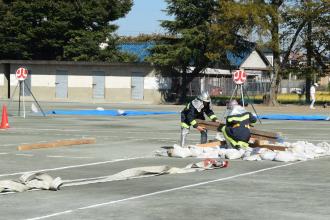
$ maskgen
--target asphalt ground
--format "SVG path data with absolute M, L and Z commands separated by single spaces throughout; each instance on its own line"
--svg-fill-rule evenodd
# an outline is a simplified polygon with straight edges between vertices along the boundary
M 330 219 L 330 174 L 330 157 L 325 157 L 314 160 L 288 163 L 270 161 L 253 161 L 231 160 L 228 168 L 193 173 L 166 175 L 119 181 L 62 187 L 60 191 L 47 191 L 43 190 L 13 193 L 0 194 L 0 219 L 71 219 L 142 219 L 236 219 Z M 60 177 L 65 180 L 85 179 L 115 174 L 125 169 L 144 166 L 166 165 L 176 167 L 183 167 L 192 162 L 201 161 L 195 158 L 182 159 L 178 158 L 155 157 L 154 152 L 164 146 L 170 146 L 178 142 L 180 134 L 179 123 L 179 115 L 155 115 L 122 117 L 100 116 L 67 116 L 61 115 L 37 116 L 30 113 L 30 103 L 26 104 L 26 118 L 16 116 L 18 107 L 14 102 L 7 111 L 14 116 L 9 116 L 10 129 L 0 130 L 0 180 L 11 179 L 18 179 L 22 173 L 42 170 L 54 177 Z M 264 120 L 255 127 L 262 130 L 282 132 L 284 139 L 291 142 L 304 140 L 316 143 L 323 141 L 330 142 L 330 121 L 278 121 Z M 57 109 L 94 109 L 101 107 L 108 109 L 122 109 L 160 111 L 180 111 L 183 106 L 169 105 L 159 105 L 83 103 L 40 103 L 45 111 Z M 17 151 L 17 146 L 26 143 L 35 143 L 67 139 L 94 137 L 97 143 L 92 144 L 22 151 Z M 255 106 L 258 114 L 270 113 L 307 114 L 317 114 L 330 115 L 330 109 L 309 110 L 307 106 L 284 106 L 273 108 L 261 106 Z M 200 135 L 193 129 L 188 137 L 190 143 L 197 143 Z M 216 114 L 222 116 L 224 107 L 214 107 Z M 214 133 L 210 132 L 208 137 L 213 138 Z

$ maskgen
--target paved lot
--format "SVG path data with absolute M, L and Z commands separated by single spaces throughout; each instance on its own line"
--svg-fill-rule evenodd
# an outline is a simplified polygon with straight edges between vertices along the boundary
M 230 161 L 230 168 L 193 173 L 169 175 L 103 183 L 98 183 L 78 186 L 64 187 L 59 191 L 35 191 L 0 195 L 1 219 L 124 219 L 152 219 L 314 219 L 330 219 L 329 198 L 330 194 L 329 157 L 302 162 L 286 163 L 268 161 L 252 162 L 238 160 Z M 128 117 L 82 116 L 33 116 L 29 112 L 27 118 L 9 116 L 10 129 L 0 131 L 0 180 L 9 179 L 17 179 L 23 172 L 43 170 L 55 177 L 59 176 L 65 180 L 82 179 L 110 175 L 129 168 L 144 166 L 165 165 L 181 167 L 199 159 L 192 158 L 186 159 L 153 157 L 154 152 L 162 146 L 174 145 L 179 140 L 179 115 L 132 116 Z M 307 140 L 314 143 L 322 141 L 330 142 L 330 122 L 276 121 L 263 120 L 258 128 L 271 131 L 281 131 L 287 141 Z M 106 109 L 138 109 L 160 111 L 179 111 L 183 106 L 118 104 L 40 103 L 45 111 L 57 109 L 94 109 L 100 106 Z M 23 151 L 16 151 L 19 144 L 84 137 L 96 137 L 96 144 Z M 330 109 L 318 109 L 312 112 L 306 107 L 283 106 L 279 108 L 256 106 L 258 113 L 324 114 L 330 116 Z M 190 143 L 196 143 L 199 139 L 198 133 L 194 131 L 189 136 Z M 17 112 L 17 102 L 8 109 L 11 114 Z M 216 115 L 222 115 L 223 107 L 215 107 Z

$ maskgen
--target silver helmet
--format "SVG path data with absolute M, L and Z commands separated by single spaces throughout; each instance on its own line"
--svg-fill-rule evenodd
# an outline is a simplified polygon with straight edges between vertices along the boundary
M 234 99 L 230 101 L 227 105 L 227 109 L 232 110 L 234 107 L 239 105 L 237 101 Z
M 202 101 L 205 102 L 211 102 L 211 99 L 209 94 L 207 93 L 209 92 L 202 92 L 197 98 Z

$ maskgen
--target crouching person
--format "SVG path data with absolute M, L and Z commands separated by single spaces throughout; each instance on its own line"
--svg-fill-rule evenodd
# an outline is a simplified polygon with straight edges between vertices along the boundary
M 226 118 L 226 124 L 218 129 L 222 131 L 222 132 L 227 144 L 227 148 L 234 148 L 238 149 L 242 148 L 245 149 L 249 147 L 248 143 L 251 136 L 250 129 L 250 125 L 256 123 L 257 119 L 252 113 L 246 111 L 243 107 L 238 104 L 236 100 L 233 100 L 228 104 L 227 109 L 229 110 L 229 114 Z
M 181 140 L 180 144 L 183 148 L 185 145 L 186 138 L 189 133 L 190 129 L 190 126 L 192 126 L 196 129 L 201 133 L 201 139 L 200 143 L 206 143 L 207 141 L 207 130 L 203 127 L 197 125 L 196 119 L 206 120 L 205 119 L 204 113 L 205 114 L 213 121 L 218 121 L 216 116 L 213 111 L 211 105 L 211 99 L 208 93 L 204 92 L 199 95 L 199 96 L 189 103 L 186 106 L 182 111 L 181 114 Z

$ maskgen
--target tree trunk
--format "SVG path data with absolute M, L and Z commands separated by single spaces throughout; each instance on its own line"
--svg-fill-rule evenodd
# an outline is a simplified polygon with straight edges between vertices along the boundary
M 274 10 L 276 10 L 276 12 L 272 17 L 272 22 L 273 24 L 271 30 L 272 42 L 273 55 L 274 59 L 273 68 L 273 79 L 271 83 L 271 85 L 268 102 L 267 104 L 272 106 L 276 106 L 278 105 L 277 98 L 278 91 L 281 79 L 280 70 L 281 63 L 280 62 L 280 50 L 279 29 L 279 15 L 278 8 L 280 7 L 281 3 L 281 2 L 274 1 L 273 4 Z
M 182 74 L 182 84 L 180 96 L 179 102 L 181 103 L 185 103 L 186 102 L 188 89 L 187 87 L 196 77 L 200 77 L 201 76 L 201 72 L 204 68 L 200 66 L 196 67 L 195 67 L 192 72 L 187 73 L 187 68 L 183 67 Z M 203 65 L 206 66 L 206 65 L 207 64 Z
M 279 72 L 279 65 L 274 62 L 274 73 L 273 78 L 271 82 L 271 85 L 269 94 L 269 98 L 266 98 L 266 104 L 270 106 L 277 106 L 280 104 L 277 101 L 277 97 L 279 89 L 279 87 L 281 80 L 281 76 Z
M 187 95 L 187 74 L 186 70 L 183 70 L 182 77 L 181 89 L 180 91 L 179 102 L 180 104 L 185 103 Z
M 307 73 L 305 77 L 305 85 L 306 91 L 305 89 L 306 94 L 305 92 L 306 102 L 307 104 L 310 103 L 310 91 L 311 83 L 312 79 L 310 73 Z
M 307 23 L 307 39 L 306 43 L 307 57 L 307 66 L 306 70 L 307 70 L 305 74 L 306 74 L 306 103 L 310 103 L 310 88 L 312 81 L 313 70 L 312 65 L 312 55 L 313 51 L 312 44 L 312 23 L 313 22 L 309 21 Z

